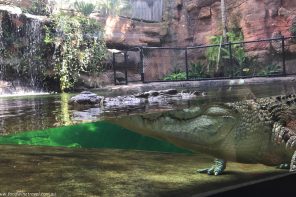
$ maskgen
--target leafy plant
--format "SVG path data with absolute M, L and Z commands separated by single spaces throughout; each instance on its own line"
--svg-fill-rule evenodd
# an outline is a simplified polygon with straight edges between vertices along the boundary
M 192 67 L 189 69 L 188 76 L 190 78 L 201 78 L 208 77 L 206 70 L 206 66 L 199 62 L 195 63 L 190 63 L 190 67 Z M 186 80 L 187 78 L 186 73 L 185 71 L 181 71 L 177 66 L 175 66 L 174 71 L 171 73 L 165 76 L 163 79 L 164 80 L 170 81 L 175 80 Z
M 227 44 L 224 48 L 222 43 L 221 43 L 223 39 L 222 36 L 212 36 L 210 39 L 211 44 L 218 45 L 220 44 L 221 47 L 209 47 L 206 51 L 206 56 L 209 61 L 208 70 L 211 68 L 215 67 L 214 72 L 218 72 L 218 71 L 222 72 L 221 67 L 219 68 L 220 61 L 221 62 L 223 62 L 225 66 L 224 65 L 223 75 L 230 76 L 230 75 L 235 76 L 240 75 L 243 69 L 245 69 L 244 65 L 247 61 L 248 60 L 243 47 L 239 44 L 233 44 L 231 45 L 232 49 L 232 54 L 230 54 L 229 47 Z M 239 33 L 229 32 L 227 33 L 228 41 L 232 43 L 243 41 L 243 36 L 241 32 Z M 230 62 L 231 59 L 232 63 L 231 65 Z M 234 66 L 230 68 L 230 65 Z
M 96 6 L 94 4 L 85 2 L 83 1 L 75 1 L 74 6 L 75 10 L 81 13 L 86 16 L 88 16 L 95 10 Z
M 97 36 L 101 34 L 103 28 L 98 23 L 98 22 L 85 16 L 71 16 L 63 13 L 53 16 L 53 18 L 55 31 L 47 31 L 46 36 L 44 41 L 49 44 L 49 43 L 53 42 L 56 49 L 55 56 L 54 69 L 56 76 L 60 81 L 60 87 L 61 91 L 71 88 L 76 82 L 81 72 L 99 72 L 103 69 L 101 63 L 105 55 L 106 51 L 105 41 Z
M 99 9 L 103 14 L 108 15 L 117 15 L 121 12 L 119 11 L 130 8 L 130 5 L 128 0 L 100 0 L 98 4 Z
M 296 36 L 296 18 L 294 18 L 291 25 L 290 30 L 290 32 L 292 36 Z
M 38 15 L 49 15 L 50 13 L 47 6 L 47 1 L 45 0 L 32 0 L 32 2 L 31 6 L 23 10 L 25 12 L 27 12 L 31 14 Z
M 282 72 L 281 66 L 277 64 L 270 64 L 266 66 L 262 68 L 263 69 L 259 71 L 258 74 L 260 76 L 266 76 L 278 74 Z
M 206 66 L 199 62 L 195 63 L 191 62 L 193 63 L 190 63 L 190 66 L 191 68 L 189 72 L 189 76 L 192 78 L 200 78 L 207 77 Z
M 166 81 L 181 80 L 185 80 L 186 78 L 186 72 L 182 71 L 177 67 L 179 66 L 175 66 L 174 69 L 175 70 L 171 73 L 167 75 L 162 79 Z

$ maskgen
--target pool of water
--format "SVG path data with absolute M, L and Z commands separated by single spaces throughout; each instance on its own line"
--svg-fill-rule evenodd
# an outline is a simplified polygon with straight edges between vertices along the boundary
M 211 90 L 207 90 L 206 96 L 200 96 L 193 100 L 189 100 L 166 104 L 145 105 L 127 109 L 111 109 L 106 110 L 96 107 L 89 107 L 77 109 L 69 105 L 68 101 L 73 94 L 34 95 L 26 96 L 6 96 L 0 95 L 0 135 L 4 135 L 26 131 L 40 130 L 57 127 L 88 122 L 95 122 L 100 120 L 105 116 L 128 115 L 134 113 L 149 113 L 185 108 L 205 103 L 238 101 L 239 100 L 265 97 L 270 96 L 296 93 L 295 84 L 291 83 L 283 84 L 278 83 L 271 86 L 269 85 L 260 85 L 252 87 L 241 86 L 223 87 Z M 98 92 L 99 96 L 105 93 Z
M 124 128 L 102 121 L 105 117 L 116 116 L 122 116 L 137 113 L 150 113 L 173 110 L 212 103 L 231 102 L 246 99 L 256 98 L 295 93 L 295 84 L 274 84 L 274 86 L 238 87 L 222 87 L 218 89 L 208 91 L 206 96 L 201 96 L 196 99 L 162 105 L 146 105 L 126 111 L 121 109 L 106 110 L 96 107 L 76 109 L 69 105 L 68 101 L 72 94 L 65 94 L 0 97 L 0 145 L 1 149 L 0 162 L 0 192 L 43 192 L 57 196 L 189 196 L 259 179 L 287 173 L 287 171 L 265 166 L 260 164 L 242 164 L 230 162 L 225 175 L 215 177 L 195 173 L 196 168 L 203 168 L 211 165 L 213 158 L 204 154 L 192 152 L 164 141 L 134 133 Z

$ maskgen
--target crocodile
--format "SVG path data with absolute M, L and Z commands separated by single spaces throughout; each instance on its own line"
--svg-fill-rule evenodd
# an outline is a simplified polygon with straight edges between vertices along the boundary
M 226 161 L 233 161 L 243 163 L 259 163 L 271 166 L 278 166 L 282 168 L 288 168 L 293 172 L 296 167 L 295 163 L 296 155 L 294 152 L 296 149 L 296 95 L 284 95 L 278 96 L 224 103 L 203 104 L 198 106 L 177 110 L 146 114 L 139 114 L 114 118 L 107 118 L 110 122 L 121 126 L 138 133 L 168 141 L 180 147 L 185 148 L 194 152 L 202 152 L 215 156 L 214 165 L 205 169 L 198 170 L 199 173 L 207 173 L 210 175 L 219 175 L 223 173 L 226 167 Z

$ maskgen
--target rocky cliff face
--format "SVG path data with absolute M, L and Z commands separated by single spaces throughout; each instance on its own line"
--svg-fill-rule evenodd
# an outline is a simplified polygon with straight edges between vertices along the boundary
M 227 14 L 227 25 L 229 29 L 235 28 L 240 30 L 243 34 L 245 41 L 255 40 L 274 37 L 282 35 L 287 36 L 291 36 L 290 29 L 296 18 L 296 2 L 292 0 L 226 0 Z M 175 7 L 175 16 L 169 20 L 169 32 L 176 37 L 169 45 L 182 46 L 199 45 L 208 44 L 210 36 L 222 34 L 221 21 L 220 1 L 214 0 L 210 1 L 204 0 L 176 0 Z M 271 50 L 281 50 L 277 43 L 264 42 L 260 43 L 257 43 L 245 45 L 244 47 L 247 53 L 251 56 L 257 56 L 262 61 L 267 61 Z M 294 41 L 287 40 L 285 44 L 287 45 L 286 52 L 291 53 L 296 53 Z M 294 72 L 295 70 L 293 66 L 295 62 L 291 57 L 287 62 L 287 68 L 288 72 Z
M 48 50 L 44 43 L 44 25 L 48 23 L 47 17 L 30 15 L 31 14 L 23 14 L 21 9 L 17 7 L 2 5 L 0 5 L 0 81 L 3 80 L 7 82 L 0 83 L 0 94 L 3 93 L 8 93 L 19 90 L 25 86 L 28 86 L 36 88 L 40 88 L 42 85 L 42 78 L 40 78 L 40 74 L 44 71 L 48 64 L 47 59 Z M 6 91 L 1 92 L 1 89 Z
M 151 22 L 145 22 L 136 20 L 132 20 L 127 18 L 115 16 L 101 17 L 95 14 L 94 13 L 91 17 L 101 22 L 105 27 L 105 35 L 106 41 L 109 47 L 122 48 L 128 48 L 136 46 L 145 46 L 149 45 L 156 46 L 160 46 L 163 38 L 167 33 L 167 24 L 164 22 L 155 23 Z
M 221 21 L 220 0 L 175 0 L 171 1 L 165 1 L 163 16 L 163 22 L 159 23 L 152 23 L 133 21 L 125 18 L 111 17 L 106 19 L 107 41 L 111 43 L 126 43 L 130 46 L 141 45 L 157 45 L 161 44 L 165 46 L 185 46 L 207 44 L 209 36 L 220 34 L 222 33 L 221 26 Z M 253 40 L 271 37 L 279 32 L 286 37 L 290 35 L 289 29 L 294 18 L 296 18 L 296 2 L 292 0 L 226 0 L 228 28 L 236 27 L 240 28 L 243 33 L 245 40 Z
M 140 22 L 134 25 L 130 20 L 124 19 L 113 19 L 106 25 L 107 33 L 107 41 L 115 46 L 119 43 L 129 47 L 137 45 L 183 47 L 188 46 L 209 44 L 209 38 L 214 35 L 222 35 L 221 20 L 220 0 L 174 0 L 172 1 L 165 1 L 163 17 L 163 22 L 153 24 L 153 28 L 149 23 Z M 290 36 L 290 28 L 292 24 L 296 19 L 296 1 L 290 0 L 226 0 L 228 29 L 239 29 L 242 33 L 245 41 L 276 37 L 281 35 L 286 36 Z M 147 74 L 148 78 L 159 78 L 172 69 L 172 64 L 185 64 L 179 59 L 184 57 L 184 52 L 181 51 L 177 54 L 167 51 L 160 52 L 156 51 L 150 53 L 149 60 L 149 64 L 152 65 Z M 280 43 L 263 42 L 250 44 L 244 46 L 246 53 L 252 57 L 257 57 L 259 61 L 273 63 L 269 58 L 271 50 L 280 52 L 281 48 Z M 286 49 L 287 55 L 296 53 L 296 46 L 293 40 L 288 40 L 284 43 L 287 45 Z M 294 72 L 294 61 L 292 57 L 288 57 L 287 64 L 287 68 L 288 72 Z M 189 55 L 197 57 L 199 52 L 195 52 Z M 168 55 L 175 58 L 166 58 Z M 159 63 L 160 58 L 164 61 Z M 108 24 L 114 24 L 110 26 Z
M 227 19 L 229 28 L 233 27 L 240 28 L 243 33 L 245 40 L 253 40 L 271 37 L 279 32 L 286 37 L 290 35 L 289 29 L 291 26 L 293 20 L 296 16 L 296 2 L 292 0 L 226 0 L 227 7 Z M 220 1 L 214 0 L 210 1 L 204 0 L 175 0 L 173 16 L 168 19 L 170 32 L 175 35 L 178 39 L 174 39 L 174 44 L 181 45 L 192 45 L 190 44 L 199 45 L 208 43 L 208 37 L 214 35 L 221 34 L 221 22 Z
M 32 0 L 0 0 L 0 4 L 8 5 L 12 5 L 24 8 L 27 8 L 31 6 L 32 4 Z

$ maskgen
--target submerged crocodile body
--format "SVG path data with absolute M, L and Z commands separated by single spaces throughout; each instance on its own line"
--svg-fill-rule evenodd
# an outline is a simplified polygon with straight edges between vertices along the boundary
M 186 109 L 159 113 L 140 115 L 134 115 L 111 119 L 109 121 L 139 133 L 150 136 L 166 140 L 178 146 L 194 151 L 207 153 L 216 157 L 215 164 L 213 167 L 198 171 L 217 175 L 222 173 L 226 166 L 226 160 L 244 163 L 261 163 L 267 165 L 279 165 L 285 163 L 290 163 L 292 157 L 292 163 L 290 170 L 295 168 L 295 155 L 293 156 L 296 146 L 296 95 L 281 96 L 228 103 L 207 104 Z

